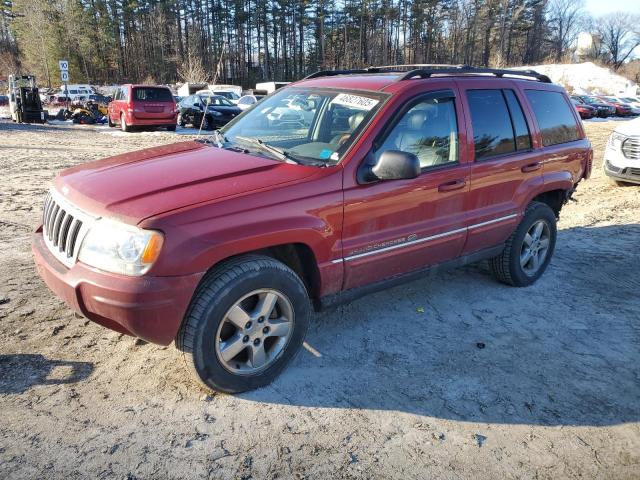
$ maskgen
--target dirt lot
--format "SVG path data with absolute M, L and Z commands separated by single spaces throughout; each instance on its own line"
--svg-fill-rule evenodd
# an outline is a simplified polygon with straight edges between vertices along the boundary
M 493 282 L 483 264 L 460 269 L 371 296 L 314 318 L 308 337 L 308 345 L 281 378 L 268 388 L 241 396 L 210 395 L 188 379 L 177 350 L 139 343 L 76 317 L 50 293 L 37 276 L 30 254 L 30 231 L 37 224 L 46 187 L 59 169 L 109 155 L 187 138 L 165 133 L 125 135 L 102 127 L 16 126 L 0 122 L 0 162 L 3 184 L 0 195 L 0 478 L 433 478 L 640 478 L 640 187 L 617 187 L 606 181 L 600 169 L 605 141 L 616 122 L 588 123 L 587 130 L 595 149 L 594 178 L 580 186 L 576 199 L 563 210 L 556 254 L 547 273 L 533 288 L 513 289 Z

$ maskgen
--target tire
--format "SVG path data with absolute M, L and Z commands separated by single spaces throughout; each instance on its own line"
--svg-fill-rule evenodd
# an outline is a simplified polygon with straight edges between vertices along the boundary
M 129 132 L 131 131 L 131 127 L 129 127 L 126 123 L 125 117 L 124 114 L 121 114 L 120 118 L 120 122 L 121 130 L 124 132 Z
M 113 123 L 109 114 L 107 114 L 108 124 L 109 127 L 111 128 L 115 127 L 115 124 Z
M 186 124 L 186 121 L 185 123 L 184 119 L 181 114 L 178 114 L 177 120 L 177 124 L 184 128 Z
M 528 206 L 520 223 L 516 229 L 508 239 L 501 254 L 489 260 L 489 265 L 493 274 L 500 282 L 517 287 L 523 287 L 533 284 L 545 271 L 553 255 L 557 236 L 556 219 L 555 213 L 547 204 L 539 202 L 532 202 Z M 537 241 L 532 231 L 535 225 L 537 229 L 542 224 L 542 235 Z M 528 244 L 533 239 L 534 248 L 529 248 Z M 545 253 L 542 257 L 531 253 L 536 251 L 540 254 Z M 522 261 L 527 261 L 523 266 Z M 543 251 L 546 243 L 546 251 Z
M 177 125 L 168 125 L 167 128 L 167 130 L 171 132 L 175 132 L 176 130 Z
M 223 263 L 207 275 L 194 295 L 176 340 L 176 347 L 182 351 L 186 365 L 196 377 L 207 387 L 220 392 L 237 393 L 263 387 L 274 380 L 301 348 L 309 324 L 310 308 L 309 296 L 302 280 L 287 266 L 269 257 L 254 255 L 246 255 Z M 267 295 L 277 296 L 277 302 L 272 310 L 260 308 L 261 302 L 267 303 Z M 254 363 L 254 352 L 258 352 L 261 344 L 266 356 L 266 363 L 260 366 L 260 359 Z M 287 323 L 287 338 L 271 334 L 282 327 L 282 323 Z M 257 311 L 272 311 L 266 320 Z M 262 345 L 259 336 L 270 328 L 274 329 L 262 337 Z M 225 359 L 222 352 L 235 351 Z M 291 322 L 281 321 L 289 316 Z M 239 316 L 230 314 L 239 311 Z M 231 350 L 227 346 L 238 347 Z

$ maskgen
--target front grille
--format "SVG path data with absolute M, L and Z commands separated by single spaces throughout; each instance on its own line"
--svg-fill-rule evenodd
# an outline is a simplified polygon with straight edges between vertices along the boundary
M 629 159 L 633 159 L 638 160 L 640 159 L 640 137 L 632 137 L 626 139 L 622 144 L 622 151 L 625 157 Z
M 52 190 L 46 196 L 43 209 L 43 234 L 45 243 L 53 255 L 69 268 L 75 263 L 81 243 L 93 219 L 89 216 L 72 205 Z
M 626 171 L 627 174 L 640 177 L 640 168 L 627 168 Z

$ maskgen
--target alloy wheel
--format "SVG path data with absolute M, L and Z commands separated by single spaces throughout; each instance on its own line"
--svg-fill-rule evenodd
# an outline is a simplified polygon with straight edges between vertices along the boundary
M 242 375 L 254 375 L 266 369 L 275 362 L 286 346 L 294 330 L 294 312 L 292 304 L 284 294 L 273 289 L 261 289 L 249 293 L 236 302 L 226 313 L 217 330 L 215 342 L 215 352 L 218 359 L 224 368 L 232 373 Z
M 520 265 L 527 276 L 534 276 L 540 270 L 546 259 L 549 251 L 550 239 L 550 228 L 548 224 L 545 220 L 541 219 L 533 223 L 525 235 L 521 249 L 520 256 Z

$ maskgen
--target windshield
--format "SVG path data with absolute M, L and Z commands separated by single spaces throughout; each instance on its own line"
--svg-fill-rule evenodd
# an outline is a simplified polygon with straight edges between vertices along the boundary
M 384 98 L 383 94 L 368 92 L 347 93 L 326 89 L 289 87 L 266 98 L 258 105 L 222 129 L 226 142 L 243 143 L 248 138 L 260 139 L 264 144 L 278 149 L 293 158 L 305 158 L 326 164 L 337 163 L 348 149 L 362 129 L 379 108 Z
M 222 96 L 231 100 L 236 100 L 240 98 L 235 92 L 225 91 L 216 91 L 215 94 L 221 96 Z
M 207 103 L 207 98 L 209 105 L 214 106 L 233 106 L 235 105 L 224 97 L 219 95 L 202 95 L 201 100 L 203 103 Z

